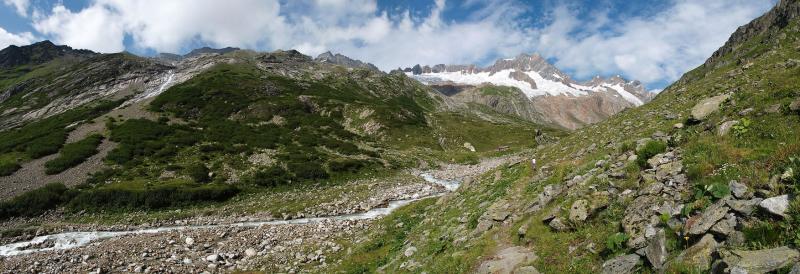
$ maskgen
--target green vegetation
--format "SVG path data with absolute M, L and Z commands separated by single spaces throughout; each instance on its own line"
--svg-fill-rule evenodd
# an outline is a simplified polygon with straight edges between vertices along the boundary
M 381 232 L 355 248 L 353 254 L 347 256 L 346 259 L 334 272 L 354 273 L 373 273 L 379 268 L 390 262 L 390 259 L 395 255 L 402 253 L 404 245 L 412 231 L 407 228 L 416 227 L 423 220 L 425 216 L 424 212 L 428 206 L 433 205 L 436 199 L 425 199 L 425 200 L 409 205 L 397 210 L 390 215 L 378 221 L 378 226 L 386 228 Z
M 70 199 L 71 192 L 62 184 L 58 183 L 53 183 L 38 189 L 33 190 L 13 198 L 12 200 L 0 203 L 0 220 L 13 217 L 26 216 L 37 216 L 62 204 Z
M 35 159 L 58 152 L 63 145 L 71 128 L 67 127 L 81 121 L 90 120 L 112 109 L 121 103 L 122 99 L 118 101 L 106 101 L 91 105 L 77 108 L 42 120 L 27 124 L 19 128 L 0 132 L 0 155 L 7 154 L 22 153 L 21 157 L 17 157 L 18 160 L 24 161 L 30 159 Z M 6 158 L 2 161 L 3 172 L 1 174 L 9 175 L 21 163 L 16 160 L 10 161 Z
M 233 197 L 239 190 L 234 186 L 223 184 L 204 184 L 200 185 L 177 180 L 153 185 L 140 182 L 132 182 L 113 184 L 91 189 L 83 190 L 75 195 L 68 203 L 69 207 L 75 210 L 90 210 L 94 211 L 109 210 L 148 210 L 190 205 L 202 202 L 221 202 Z
M 666 143 L 659 141 L 651 140 L 646 143 L 643 147 L 636 152 L 637 156 L 637 164 L 642 168 L 647 168 L 648 166 L 647 160 L 658 154 L 665 152 L 667 147 Z
M 59 152 L 59 157 L 45 163 L 45 174 L 56 174 L 70 168 L 78 165 L 83 162 L 88 158 L 97 153 L 97 146 L 102 142 L 103 138 L 101 135 L 96 134 L 89 136 L 84 139 L 77 142 L 65 145 Z
M 620 232 L 613 234 L 606 239 L 606 249 L 612 254 L 618 254 L 626 249 L 625 243 L 629 240 L 629 236 L 624 233 Z

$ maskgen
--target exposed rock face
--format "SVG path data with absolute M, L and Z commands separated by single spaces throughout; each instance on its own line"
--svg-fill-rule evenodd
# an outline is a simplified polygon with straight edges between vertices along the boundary
M 736 52 L 735 50 L 738 46 L 754 37 L 761 35 L 772 35 L 779 30 L 788 26 L 792 20 L 800 15 L 800 2 L 793 0 L 781 0 L 773 9 L 760 17 L 743 26 L 739 27 L 731 36 L 724 46 L 719 49 L 707 60 L 703 66 L 721 67 L 726 64 L 718 62 L 722 57 L 732 52 L 738 55 L 745 54 L 745 51 Z M 740 58 L 731 58 L 727 60 L 737 60 Z
M 334 54 L 329 51 L 318 55 L 314 60 L 318 62 L 322 62 L 334 64 L 343 66 L 351 68 L 362 68 L 371 70 L 376 71 L 381 71 L 377 67 L 370 63 L 363 62 L 359 60 L 352 59 L 348 57 L 341 54 Z
M 654 95 L 645 91 L 643 85 L 637 81 L 628 81 L 618 76 L 606 79 L 599 77 L 580 83 L 560 71 L 537 54 L 531 55 L 522 54 L 514 58 L 497 60 L 492 66 L 481 68 L 474 65 L 437 65 L 432 67 L 416 65 L 402 71 L 419 81 L 432 86 L 449 96 L 453 96 L 461 92 L 453 86 L 468 86 L 477 87 L 489 84 L 516 88 L 519 95 L 500 97 L 475 96 L 469 93 L 458 98 L 465 102 L 473 102 L 489 106 L 501 112 L 512 114 L 533 121 L 542 121 L 570 129 L 575 129 L 584 125 L 598 122 L 626 108 L 638 106 L 651 99 Z M 526 101 L 520 98 L 526 98 L 533 106 L 526 107 L 519 103 Z M 470 88 L 461 88 L 462 91 Z

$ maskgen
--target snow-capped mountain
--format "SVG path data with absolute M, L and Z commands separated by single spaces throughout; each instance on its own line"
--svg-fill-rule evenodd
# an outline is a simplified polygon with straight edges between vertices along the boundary
M 559 70 L 538 54 L 521 54 L 514 58 L 497 60 L 493 65 L 483 68 L 473 65 L 445 65 L 425 66 L 417 65 L 403 70 L 407 75 L 423 83 L 439 89 L 445 86 L 457 85 L 474 87 L 489 85 L 512 87 L 517 89 L 527 97 L 545 120 L 569 128 L 576 128 L 582 125 L 596 122 L 626 108 L 639 106 L 650 100 L 654 96 L 638 81 L 629 81 L 619 76 L 604 78 L 598 76 L 588 81 L 578 82 Z M 567 113 L 567 117 L 557 118 L 553 116 L 562 116 Z M 547 108 L 557 112 L 549 114 Z M 600 101 L 588 98 L 600 97 Z M 592 112 L 596 115 L 585 115 Z M 566 101 L 572 101 L 565 105 Z
M 651 98 L 639 81 L 628 81 L 618 76 L 606 79 L 598 76 L 587 82 L 579 83 L 550 64 L 538 54 L 529 55 L 521 54 L 515 58 L 497 60 L 494 65 L 485 68 L 481 68 L 474 65 L 436 65 L 432 67 L 418 65 L 404 70 L 408 75 L 428 85 L 447 83 L 470 85 L 478 85 L 488 83 L 500 86 L 516 87 L 529 97 L 549 95 L 585 96 L 597 92 L 605 92 L 614 93 L 634 105 L 639 106 Z

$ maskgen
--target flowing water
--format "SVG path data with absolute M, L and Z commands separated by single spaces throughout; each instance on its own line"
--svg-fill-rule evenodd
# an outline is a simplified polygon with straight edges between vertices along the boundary
M 111 231 L 69 232 L 35 237 L 28 241 L 18 242 L 0 246 L 0 256 L 11 256 L 53 250 L 62 250 L 80 247 L 98 241 L 127 235 L 140 234 L 149 234 L 181 230 L 196 229 L 206 229 L 226 227 L 257 227 L 267 225 L 284 225 L 316 223 L 329 220 L 362 220 L 373 219 L 387 215 L 398 208 L 415 201 L 426 198 L 442 195 L 442 193 L 414 199 L 398 200 L 389 202 L 387 207 L 375 208 L 365 212 L 342 215 L 322 217 L 302 218 L 287 220 L 259 221 L 212 225 L 200 225 L 172 226 L 124 231 Z M 420 175 L 424 180 L 442 186 L 448 191 L 453 191 L 457 189 L 460 183 L 458 181 L 438 179 L 429 174 L 425 173 Z

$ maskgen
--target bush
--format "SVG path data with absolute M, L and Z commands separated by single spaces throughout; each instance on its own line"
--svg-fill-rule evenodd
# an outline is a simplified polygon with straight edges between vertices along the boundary
M 611 254 L 615 254 L 624 250 L 625 248 L 625 243 L 629 238 L 629 236 L 624 233 L 619 232 L 614 234 L 613 234 L 606 239 L 606 248 Z
M 642 148 L 637 151 L 637 163 L 640 167 L 645 168 L 647 167 L 647 160 L 658 154 L 665 152 L 667 148 L 667 144 L 663 142 L 657 141 L 649 141 Z
M 52 174 L 56 174 L 80 164 L 90 157 L 98 152 L 97 147 L 102 141 L 103 137 L 96 134 L 77 142 L 65 145 L 61 150 L 58 158 L 56 158 L 45 163 L 45 173 L 49 175 Z
M 209 169 L 205 165 L 200 163 L 192 164 L 184 168 L 185 173 L 196 182 L 201 183 L 208 183 L 211 179 L 209 175 Z
M 152 186 L 137 187 L 121 184 L 82 191 L 69 202 L 69 207 L 74 210 L 113 210 L 136 209 L 156 209 L 180 206 L 191 205 L 201 202 L 213 201 L 218 202 L 227 200 L 237 194 L 239 190 L 233 186 L 224 184 L 207 184 L 201 185 L 177 183 Z
M 10 162 L 0 163 L 0 176 L 7 176 L 12 174 L 21 168 L 21 166 L 15 160 L 14 162 Z
M 54 134 L 43 137 L 38 138 L 34 140 L 27 144 L 25 148 L 25 152 L 29 157 L 33 159 L 37 159 L 52 154 L 57 153 L 67 138 L 67 134 L 66 131 L 61 130 L 52 133 Z
M 254 173 L 246 182 L 254 184 L 261 186 L 269 187 L 273 187 L 287 184 L 291 179 L 288 173 L 280 167 L 275 166 L 259 170 Z
M 369 165 L 370 161 L 363 160 L 349 159 L 344 159 L 342 160 L 333 160 L 328 163 L 329 169 L 331 172 L 338 173 L 354 173 Z
M 300 180 L 312 180 L 325 179 L 329 177 L 329 174 L 325 171 L 320 163 L 316 162 L 308 162 L 304 163 L 300 162 L 288 163 L 289 170 L 294 173 L 294 177 Z
M 48 210 L 54 209 L 69 199 L 68 190 L 62 183 L 51 183 L 41 188 L 29 191 L 6 202 L 0 203 L 0 219 L 5 219 L 13 217 L 19 217 L 23 216 L 28 217 L 39 215 Z

